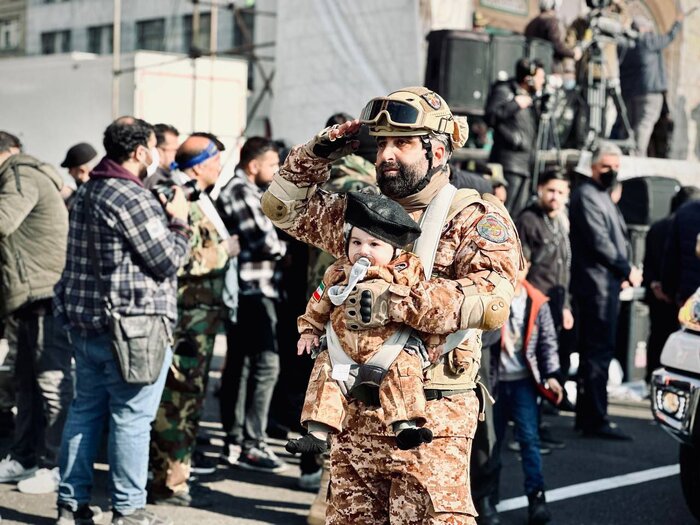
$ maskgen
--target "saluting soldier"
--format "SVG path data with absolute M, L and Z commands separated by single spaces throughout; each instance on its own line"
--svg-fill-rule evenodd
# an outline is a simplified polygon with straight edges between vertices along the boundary
M 458 347 L 462 354 L 472 356 L 457 367 L 448 352 L 425 372 L 426 424 L 435 434 L 432 442 L 412 450 L 400 450 L 383 420 L 381 408 L 350 398 L 342 432 L 334 436 L 331 445 L 331 483 L 327 524 L 366 523 L 474 524 L 476 515 L 469 491 L 469 455 L 480 408 L 475 391 L 480 358 L 480 331 L 499 328 L 507 318 L 517 274 L 524 268 L 518 237 L 507 211 L 494 197 L 471 190 L 457 190 L 449 184 L 448 158 L 466 141 L 467 128 L 464 119 L 454 117 L 444 100 L 436 93 L 423 87 L 408 87 L 369 101 L 358 120 L 324 129 L 308 143 L 294 148 L 262 198 L 263 209 L 276 225 L 298 239 L 321 248 L 337 257 L 344 255 L 343 222 L 348 197 L 319 189 L 329 178 L 329 165 L 358 146 L 355 138 L 363 123 L 377 139 L 377 183 L 382 193 L 400 203 L 416 221 L 432 214 L 430 203 L 447 202 L 434 255 L 432 277 L 423 287 L 426 295 L 451 293 L 459 303 L 459 330 L 471 330 Z M 355 320 L 360 330 L 390 322 L 418 325 L 411 298 L 392 295 L 388 284 L 385 291 L 370 290 L 369 322 Z M 364 284 L 357 284 L 359 294 Z

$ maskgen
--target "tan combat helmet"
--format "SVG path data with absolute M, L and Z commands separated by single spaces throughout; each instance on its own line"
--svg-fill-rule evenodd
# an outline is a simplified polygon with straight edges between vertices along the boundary
M 424 87 L 406 87 L 392 93 L 385 97 L 378 97 L 371 100 L 365 107 L 360 116 L 360 122 L 369 126 L 369 134 L 373 136 L 416 136 L 427 135 L 431 133 L 443 133 L 450 136 L 453 150 L 462 147 L 468 138 L 468 129 L 465 117 L 455 117 L 444 99 L 436 93 Z

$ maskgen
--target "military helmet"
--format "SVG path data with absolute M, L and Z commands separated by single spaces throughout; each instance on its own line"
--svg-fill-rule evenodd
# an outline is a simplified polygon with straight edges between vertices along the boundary
M 369 134 L 373 136 L 414 136 L 427 135 L 431 133 L 444 133 L 450 137 L 453 150 L 463 146 L 467 139 L 468 133 L 466 118 L 454 116 L 444 99 L 435 92 L 424 87 L 407 87 L 396 91 L 385 97 L 378 97 L 371 100 L 365 107 L 360 116 L 360 122 L 369 126 Z

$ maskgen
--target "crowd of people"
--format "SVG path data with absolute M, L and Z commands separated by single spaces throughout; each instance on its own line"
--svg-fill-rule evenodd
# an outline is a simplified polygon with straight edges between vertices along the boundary
M 102 510 L 90 505 L 95 463 L 103 438 L 107 440 L 113 522 L 117 525 L 173 523 L 171 519 L 148 511 L 145 505 L 206 506 L 214 503 L 192 478 L 214 472 L 219 464 L 277 474 L 290 466 L 268 445 L 268 433 L 287 439 L 290 453 L 301 453 L 300 488 L 317 491 L 321 481 L 320 455 L 329 455 L 331 478 L 326 523 L 442 522 L 497 524 L 501 455 L 506 448 L 520 451 L 530 524 L 550 522 L 540 456 L 565 446 L 542 421 L 544 410 L 574 410 L 576 430 L 589 439 L 631 440 L 607 415 L 608 370 L 615 351 L 621 289 L 645 285 L 651 312 L 649 370 L 656 366 L 664 340 L 677 327 L 677 309 L 700 285 L 700 269 L 694 255 L 700 220 L 700 188 L 683 187 L 674 198 L 671 215 L 650 229 L 647 245 L 666 243 L 667 250 L 647 250 L 643 273 L 631 263 L 627 227 L 614 198 L 622 151 L 614 143 L 599 139 L 593 147 L 589 177 L 572 180 L 562 168 L 549 165 L 533 180 L 546 75 L 541 61 L 520 59 L 513 78 L 493 85 L 476 140 L 493 137 L 487 177 L 463 169 L 450 158 L 467 140 L 467 120 L 454 115 L 440 95 L 422 87 L 405 88 L 371 100 L 358 118 L 336 113 L 310 142 L 283 152 L 271 139 L 250 136 L 242 147 L 234 173 L 222 173 L 223 142 L 207 131 L 182 138 L 175 127 L 126 116 L 113 121 L 103 133 L 104 158 L 87 142 L 70 147 L 62 164 L 76 187 L 71 190 L 53 167 L 27 154 L 17 136 L 0 130 L 0 311 L 12 374 L 0 373 L 0 418 L 2 432 L 13 431 L 9 453 L 0 463 L 0 480 L 30 494 L 57 492 L 58 525 L 92 525 Z M 641 19 L 634 22 L 636 37 L 620 66 L 620 78 L 638 154 L 645 154 L 666 87 L 661 50 L 675 38 L 683 16 L 665 36 L 654 35 Z M 216 335 L 226 334 L 227 352 L 217 392 L 224 445 L 218 462 L 198 451 L 198 437 Z M 555 42 L 554 72 L 565 77 L 582 54 L 581 47 L 567 45 L 557 19 L 555 0 L 541 0 L 541 15 L 529 25 L 526 34 Z M 579 354 L 576 398 L 566 393 L 572 351 Z M 514 441 L 506 430 L 513 420 Z

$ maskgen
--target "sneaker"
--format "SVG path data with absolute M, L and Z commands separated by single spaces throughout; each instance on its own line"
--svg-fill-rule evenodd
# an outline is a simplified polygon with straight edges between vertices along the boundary
M 277 457 L 275 453 L 265 445 L 262 444 L 257 447 L 252 447 L 243 451 L 238 461 L 238 466 L 245 469 L 276 473 L 286 470 L 289 466 Z
M 235 443 L 225 443 L 222 451 L 220 455 L 220 462 L 225 464 L 231 466 L 237 465 L 240 457 L 242 449 L 240 445 Z
M 0 463 L 0 483 L 15 482 L 25 479 L 33 475 L 37 471 L 37 467 L 26 468 L 16 460 L 12 459 L 10 455 L 7 455 Z
M 564 449 L 566 446 L 565 442 L 556 438 L 553 434 L 548 426 L 542 425 L 539 430 L 540 440 L 541 446 L 552 449 Z
M 59 470 L 57 466 L 51 469 L 42 468 L 35 472 L 32 476 L 18 482 L 17 487 L 20 493 L 29 494 L 45 494 L 57 492 L 60 479 Z
M 164 506 L 173 506 L 193 508 L 207 508 L 212 506 L 213 502 L 210 489 L 197 485 L 191 485 L 189 492 L 178 492 L 166 497 L 151 497 L 150 502 L 155 505 Z
M 551 514 L 546 504 L 544 491 L 540 490 L 528 495 L 528 525 L 543 525 L 551 521 Z
M 96 506 L 80 505 L 76 511 L 73 511 L 69 508 L 59 504 L 58 507 L 58 518 L 54 525 L 93 525 L 100 520 L 103 514 L 101 508 Z
M 139 509 L 125 516 L 118 511 L 113 511 L 112 525 L 173 525 L 174 522 L 169 518 L 161 517 L 148 511 L 145 509 Z
M 519 442 L 515 441 L 510 441 L 507 446 L 508 449 L 514 452 L 520 452 L 520 446 Z M 548 455 L 553 451 L 550 447 L 542 443 L 540 445 L 540 455 Z
M 214 473 L 217 467 L 217 461 L 214 459 L 207 456 L 203 453 L 201 451 L 195 450 L 192 458 L 190 472 L 199 475 L 208 475 Z
M 301 489 L 307 491 L 313 492 L 317 492 L 320 488 L 321 478 L 323 474 L 323 469 L 319 468 L 316 472 L 308 474 L 301 474 L 298 480 L 297 486 Z

